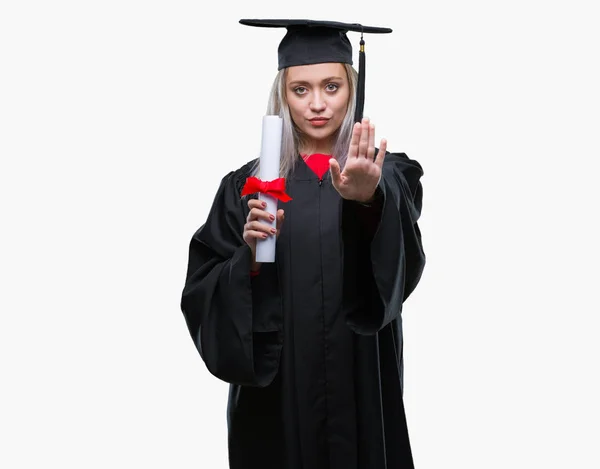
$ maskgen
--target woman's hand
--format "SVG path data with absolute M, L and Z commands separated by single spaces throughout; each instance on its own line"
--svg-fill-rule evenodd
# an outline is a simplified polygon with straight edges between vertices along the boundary
M 272 228 L 269 224 L 263 223 L 259 220 L 265 220 L 270 223 L 275 219 L 274 215 L 270 214 L 264 210 L 266 203 L 257 199 L 249 199 L 248 204 L 250 211 L 247 217 L 247 222 L 244 226 L 243 237 L 244 241 L 248 244 L 252 252 L 252 270 L 257 271 L 260 267 L 260 263 L 255 262 L 256 256 L 256 243 L 257 239 L 265 239 L 269 236 L 276 235 L 278 238 L 284 218 L 284 210 L 280 208 L 277 212 L 277 219 L 276 228 Z
M 329 160 L 333 186 L 344 199 L 354 200 L 364 203 L 370 202 L 373 198 L 381 176 L 382 167 L 386 151 L 387 141 L 382 139 L 376 159 L 374 146 L 375 134 L 375 126 L 369 122 L 369 118 L 363 118 L 362 123 L 355 123 L 353 130 L 349 151 L 343 172 L 341 172 L 338 162 L 334 159 Z

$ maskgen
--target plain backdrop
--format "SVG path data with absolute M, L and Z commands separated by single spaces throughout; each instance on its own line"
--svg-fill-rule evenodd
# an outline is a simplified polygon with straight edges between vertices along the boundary
M 391 27 L 393 34 L 367 37 L 366 116 L 370 116 L 391 151 L 405 152 L 423 165 L 424 206 L 420 225 L 428 261 L 421 283 L 405 304 L 405 403 L 417 469 L 600 468 L 599 335 L 598 160 L 600 156 L 599 18 L 593 1 L 506 1 L 230 2 L 109 0 L 48 2 L 7 0 L 0 7 L 0 240 L 0 468 L 227 468 L 226 404 L 227 385 L 208 374 L 191 340 L 178 304 L 186 273 L 188 241 L 206 216 L 222 176 L 259 155 L 261 122 L 277 66 L 277 46 L 285 31 L 239 26 L 239 18 L 298 18 L 325 19 Z M 349 32 L 355 51 L 361 36 Z

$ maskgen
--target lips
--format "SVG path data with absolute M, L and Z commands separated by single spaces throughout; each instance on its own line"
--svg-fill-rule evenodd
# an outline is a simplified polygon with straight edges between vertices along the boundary
M 314 118 L 309 120 L 309 122 L 314 126 L 321 126 L 325 125 L 328 121 L 330 119 L 326 118 Z

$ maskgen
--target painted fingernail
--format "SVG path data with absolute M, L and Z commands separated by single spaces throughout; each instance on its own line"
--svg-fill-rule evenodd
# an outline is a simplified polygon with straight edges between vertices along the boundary
M 262 202 L 262 206 L 264 209 L 267 205 L 266 202 Z
M 274 221 L 275 219 L 274 215 L 270 215 L 269 218 L 271 221 Z
M 276 234 L 277 231 L 276 228 L 272 228 L 271 231 L 271 233 Z

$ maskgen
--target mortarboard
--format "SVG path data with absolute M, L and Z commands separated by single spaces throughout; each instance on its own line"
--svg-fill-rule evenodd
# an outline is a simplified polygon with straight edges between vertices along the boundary
M 278 69 L 299 65 L 305 65 L 329 62 L 336 62 L 352 64 L 352 47 L 345 32 L 352 31 L 361 33 L 359 56 L 359 65 L 356 103 L 355 122 L 361 121 L 364 108 L 365 76 L 365 55 L 363 33 L 391 33 L 392 29 L 388 28 L 365 26 L 360 24 L 326 21 L 283 19 L 243 19 L 239 21 L 242 25 L 262 27 L 287 27 L 287 33 L 279 44 L 278 53 Z

